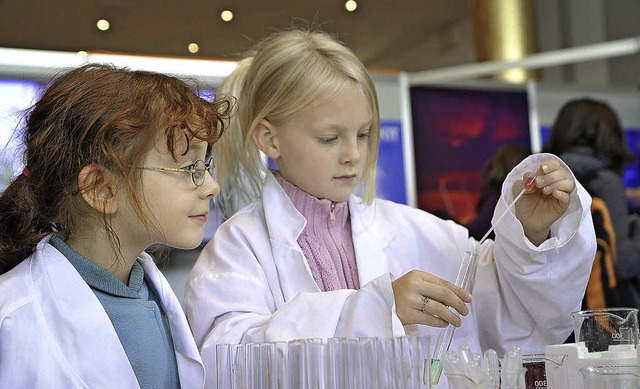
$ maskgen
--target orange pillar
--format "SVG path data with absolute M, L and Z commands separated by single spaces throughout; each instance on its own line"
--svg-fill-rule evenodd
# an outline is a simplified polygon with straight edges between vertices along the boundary
M 535 10 L 533 0 L 471 0 L 474 39 L 476 50 L 476 58 L 477 62 L 516 60 L 537 52 L 537 42 L 535 24 Z M 513 68 L 495 75 L 491 78 L 510 83 L 523 83 L 529 80 L 537 78 L 537 71 L 530 69 Z

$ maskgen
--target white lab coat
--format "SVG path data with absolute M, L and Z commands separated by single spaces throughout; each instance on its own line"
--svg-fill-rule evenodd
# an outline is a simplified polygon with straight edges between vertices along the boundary
M 186 311 L 207 370 L 207 385 L 215 379 L 215 345 L 223 343 L 258 342 L 307 338 L 395 336 L 418 332 L 432 335 L 432 343 L 437 339 L 438 329 L 424 326 L 403 327 L 396 314 L 391 282 L 413 269 L 420 269 L 454 282 L 465 251 L 472 249 L 476 243 L 465 228 L 451 221 L 445 221 L 418 209 L 378 199 L 370 206 L 363 206 L 355 196 L 349 199 L 353 239 L 361 289 L 321 292 L 315 282 L 307 262 L 297 242 L 306 222 L 273 176 L 269 175 L 264 185 L 262 199 L 243 209 L 221 226 L 202 252 L 191 273 L 186 288 Z M 570 312 L 579 309 L 595 253 L 594 229 L 589 210 L 591 198 L 580 184 L 571 195 L 569 210 L 552 226 L 551 237 L 537 248 L 525 238 L 521 225 L 513 213 L 509 213 L 496 228 L 497 242 L 487 241 L 482 245 L 469 314 L 455 333 L 452 348 L 466 342 L 475 352 L 492 348 L 500 353 L 514 345 L 520 346 L 524 353 L 543 352 L 543 345 L 563 342 L 574 327 Z M 503 187 L 503 195 L 496 209 L 496 215 L 501 214 L 510 200 L 512 183 L 551 155 L 538 154 L 528 158 L 510 174 Z
M 137 380 L 113 326 L 97 297 L 68 260 L 48 242 L 49 238 L 45 238 L 38 244 L 34 253 L 15 268 L 0 277 L 0 388 L 139 388 Z M 148 254 L 142 253 L 139 258 L 150 286 L 159 298 L 167 318 L 173 339 L 181 388 L 202 388 L 204 384 L 204 368 L 180 303 L 166 280 Z

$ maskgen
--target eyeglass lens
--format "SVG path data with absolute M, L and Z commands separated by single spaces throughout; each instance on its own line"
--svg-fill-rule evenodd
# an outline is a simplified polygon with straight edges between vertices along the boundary
M 214 168 L 213 159 L 209 159 L 208 164 L 201 160 L 198 160 L 194 165 L 194 170 L 192 173 L 192 178 L 195 185 L 199 186 L 203 184 L 205 176 L 205 172 L 208 170 L 213 177 Z

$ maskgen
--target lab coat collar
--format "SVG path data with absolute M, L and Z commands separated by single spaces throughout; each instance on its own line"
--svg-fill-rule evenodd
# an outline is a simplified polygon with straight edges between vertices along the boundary
M 299 292 L 320 292 L 320 289 L 314 279 L 306 259 L 297 241 L 306 224 L 306 219 L 295 207 L 293 203 L 272 173 L 268 173 L 263 188 L 263 206 L 265 217 L 265 222 L 270 239 L 272 254 L 277 268 L 283 277 L 287 277 L 290 282 L 282 283 L 282 292 L 285 300 L 293 299 Z M 293 273 L 296 277 L 290 277 Z
M 306 225 L 306 219 L 295 207 L 272 173 L 268 173 L 263 188 L 263 207 L 265 215 L 265 221 L 272 243 L 273 256 L 279 269 L 287 269 L 287 273 L 299 275 L 282 287 L 288 289 L 283 291 L 287 298 L 292 298 L 301 291 L 312 292 L 320 291 L 312 275 L 308 263 L 296 241 Z M 386 272 L 387 260 L 384 250 L 397 232 L 397 228 L 393 223 L 383 222 L 376 207 L 376 202 L 369 206 L 362 204 L 360 199 L 353 194 L 348 201 L 351 220 L 352 234 L 358 269 L 360 285 L 364 285 Z
M 71 367 L 84 382 L 96 387 L 138 387 L 137 380 L 115 330 L 101 304 L 95 295 L 66 258 L 48 243 L 48 237 L 38 243 L 35 253 L 29 259 L 29 270 L 40 309 L 44 318 L 43 322 L 51 324 L 43 330 L 50 332 L 51 342 L 56 345 Z
M 51 323 L 47 330 L 51 331 L 51 338 L 57 345 L 71 366 L 84 381 L 96 387 L 138 387 L 137 380 L 115 330 L 101 304 L 93 292 L 65 257 L 48 243 L 49 238 L 45 238 L 39 243 L 35 252 L 30 259 L 30 269 L 34 289 L 46 323 Z M 173 339 L 181 382 L 204 382 L 204 369 L 193 339 L 189 337 L 190 331 L 180 304 L 174 294 L 170 292 L 169 284 L 159 271 L 148 254 L 142 253 L 139 259 L 150 282 L 150 286 L 160 298 L 169 321 Z
M 265 218 L 270 238 L 275 241 L 288 246 L 295 246 L 297 240 L 307 223 L 303 215 L 299 212 L 282 187 L 277 181 L 273 173 L 268 172 L 263 188 L 263 198 Z M 284 229 L 283 226 L 289 226 Z

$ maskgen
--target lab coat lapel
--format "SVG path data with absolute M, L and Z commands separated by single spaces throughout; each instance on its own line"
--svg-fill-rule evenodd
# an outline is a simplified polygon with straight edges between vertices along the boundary
M 57 344 L 59 350 L 70 365 L 69 367 L 86 383 L 92 387 L 108 387 L 139 388 L 137 380 L 115 330 L 101 304 L 90 288 L 67 259 L 44 239 L 39 243 L 30 263 L 30 273 L 38 302 L 53 343 Z
M 383 223 L 378 214 L 375 202 L 369 206 L 362 204 L 357 196 L 351 196 L 349 200 L 349 206 L 351 219 L 352 233 L 360 284 L 362 286 L 383 274 L 391 272 L 385 251 L 386 248 L 397 232 L 396 227 L 391 223 Z
M 175 350 L 179 374 L 182 387 L 186 387 L 187 382 L 192 388 L 194 383 L 199 382 L 204 383 L 204 367 L 199 353 L 182 308 L 179 301 L 173 292 L 168 282 L 159 270 L 150 256 L 143 252 L 137 260 L 142 264 L 145 275 L 152 289 L 160 299 L 162 303 L 164 311 L 167 316 Z
M 265 214 L 265 221 L 270 238 L 273 257 L 282 280 L 286 278 L 287 282 L 281 283 L 282 291 L 285 301 L 292 299 L 301 292 L 319 292 L 320 290 L 314 279 L 306 259 L 297 241 L 306 224 L 306 220 L 295 207 L 288 196 L 272 174 L 268 174 L 263 189 L 263 207 Z

